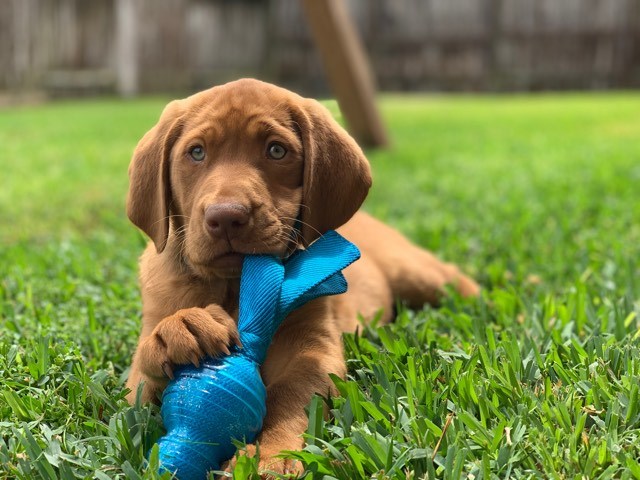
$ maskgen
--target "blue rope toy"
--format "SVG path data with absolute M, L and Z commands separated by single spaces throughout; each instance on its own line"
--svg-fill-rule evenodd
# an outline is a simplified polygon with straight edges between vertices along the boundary
M 220 469 L 222 463 L 232 457 L 236 450 L 233 439 L 253 443 L 261 428 L 266 411 L 266 390 L 259 371 L 273 337 L 279 326 L 289 313 L 313 299 L 323 296 L 344 293 L 348 285 L 341 271 L 360 257 L 359 249 L 334 231 L 329 231 L 305 250 L 298 251 L 283 263 L 278 258 L 267 255 L 248 255 L 244 260 L 241 279 L 238 329 L 243 348 L 234 347 L 230 355 L 218 358 L 206 358 L 200 368 L 186 366 L 179 369 L 163 393 L 161 413 L 167 434 L 158 441 L 161 470 L 175 473 L 180 480 L 205 479 L 208 471 Z

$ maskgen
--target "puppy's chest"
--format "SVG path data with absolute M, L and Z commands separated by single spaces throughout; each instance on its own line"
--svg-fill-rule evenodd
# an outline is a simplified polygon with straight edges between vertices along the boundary
M 196 307 L 204 308 L 211 304 L 215 304 L 220 306 L 233 318 L 237 321 L 238 315 L 239 293 L 239 282 L 230 281 L 226 282 L 208 282 L 196 280 L 179 284 L 172 287 L 176 304 L 169 307 L 175 311 L 182 309 Z

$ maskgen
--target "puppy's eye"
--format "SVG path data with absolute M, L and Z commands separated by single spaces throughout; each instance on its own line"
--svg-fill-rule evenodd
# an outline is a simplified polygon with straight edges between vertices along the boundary
M 287 151 L 281 144 L 276 142 L 273 142 L 268 145 L 267 154 L 271 159 L 278 160 L 282 159 L 286 155 Z
M 189 154 L 194 161 L 199 162 L 203 161 L 205 157 L 205 151 L 203 147 L 198 145 L 193 147 L 189 150 Z

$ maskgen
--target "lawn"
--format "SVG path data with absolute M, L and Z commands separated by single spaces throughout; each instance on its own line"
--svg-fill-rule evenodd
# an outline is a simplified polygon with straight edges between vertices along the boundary
M 335 380 L 341 396 L 329 399 L 316 398 L 311 405 L 307 449 L 289 454 L 304 461 L 310 478 L 474 479 L 505 478 L 640 478 L 640 93 L 520 96 L 388 96 L 380 101 L 394 141 L 390 150 L 369 152 L 376 184 L 364 208 L 405 232 L 416 242 L 457 263 L 479 280 L 485 290 L 479 300 L 447 299 L 441 309 L 401 310 L 395 323 L 344 336 L 350 378 Z M 136 141 L 156 120 L 166 99 L 84 101 L 0 110 L 0 478 L 157 478 L 143 458 L 162 431 L 157 407 L 127 406 L 123 384 L 138 332 L 140 305 L 135 266 L 145 241 L 123 214 L 129 158 Z M 333 411 L 330 419 L 321 416 L 324 403 Z M 250 473 L 255 465 L 246 461 L 241 468 Z

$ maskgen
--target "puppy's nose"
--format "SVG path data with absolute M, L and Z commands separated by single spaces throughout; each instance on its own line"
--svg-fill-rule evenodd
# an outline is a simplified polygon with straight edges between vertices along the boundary
M 206 228 L 210 235 L 217 237 L 233 236 L 238 234 L 249 223 L 250 217 L 250 213 L 248 208 L 238 203 L 221 203 L 210 205 L 206 207 L 204 216 Z

